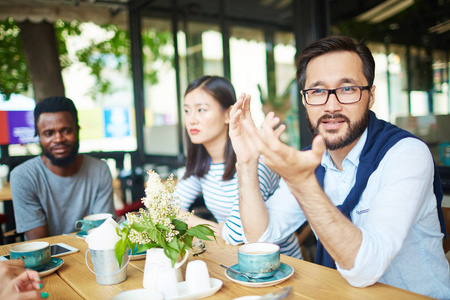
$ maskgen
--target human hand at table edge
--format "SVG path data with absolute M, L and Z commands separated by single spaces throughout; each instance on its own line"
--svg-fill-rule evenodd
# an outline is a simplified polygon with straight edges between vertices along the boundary
M 42 285 L 38 271 L 28 270 L 24 268 L 24 262 L 21 260 L 9 260 L 0 262 L 0 299 L 22 299 L 26 300 L 31 299 L 41 299 L 49 297 L 47 292 L 40 292 Z

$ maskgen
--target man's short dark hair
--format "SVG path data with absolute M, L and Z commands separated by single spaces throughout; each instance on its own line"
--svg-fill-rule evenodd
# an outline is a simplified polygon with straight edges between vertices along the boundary
M 363 72 L 369 86 L 373 85 L 375 74 L 375 63 L 371 52 L 365 45 L 356 43 L 350 37 L 340 36 L 329 36 L 319 40 L 306 47 L 301 53 L 296 62 L 297 70 L 297 80 L 301 89 L 305 89 L 306 75 L 306 68 L 311 59 L 326 54 L 347 51 L 356 53 L 361 59 L 363 66 Z
M 52 113 L 64 111 L 68 111 L 72 116 L 75 122 L 77 129 L 79 129 L 78 121 L 78 117 L 77 110 L 72 100 L 68 98 L 61 96 L 56 96 L 52 97 L 48 97 L 37 104 L 34 111 L 35 129 L 35 136 L 38 135 L 37 123 L 39 116 L 43 113 Z

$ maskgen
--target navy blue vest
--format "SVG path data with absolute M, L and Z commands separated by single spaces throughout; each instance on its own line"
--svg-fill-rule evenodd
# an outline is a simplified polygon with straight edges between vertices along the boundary
M 359 164 L 356 175 L 356 182 L 343 203 L 337 207 L 345 216 L 351 220 L 351 213 L 359 201 L 363 191 L 366 187 L 369 177 L 377 168 L 387 151 L 401 139 L 409 137 L 418 138 L 408 132 L 382 120 L 377 119 L 374 113 L 370 110 L 367 140 L 361 153 Z M 436 165 L 435 166 L 434 181 L 433 185 L 437 203 L 438 215 L 441 226 L 441 230 L 446 236 L 443 214 L 441 206 L 443 194 L 439 176 Z M 316 263 L 331 268 L 335 268 L 335 263 L 332 257 L 328 253 L 319 240 L 317 242 Z M 320 164 L 315 171 L 316 177 L 323 189 L 325 170 Z

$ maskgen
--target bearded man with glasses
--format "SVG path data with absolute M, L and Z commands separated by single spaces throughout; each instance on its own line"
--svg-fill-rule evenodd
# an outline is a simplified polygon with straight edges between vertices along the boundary
M 379 282 L 436 298 L 450 299 L 450 271 L 442 246 L 445 229 L 441 206 L 442 192 L 438 173 L 427 145 L 409 133 L 389 123 L 378 119 L 371 110 L 375 100 L 374 74 L 375 64 L 372 54 L 366 46 L 354 43 L 350 38 L 333 36 L 317 41 L 304 50 L 297 61 L 297 79 L 302 91 L 309 127 L 314 136 L 312 147 L 301 152 L 280 142 L 279 138 L 286 128 L 273 113 L 269 113 L 260 130 L 256 129 L 249 110 L 250 95 L 242 94 L 231 111 L 230 134 L 237 157 L 241 218 L 247 241 L 272 242 L 295 230 L 307 219 L 318 239 L 316 263 L 337 269 L 352 286 L 363 287 Z M 278 213 L 269 212 L 260 197 L 255 167 L 261 154 L 264 163 L 278 173 L 284 180 L 270 200 L 278 204 Z

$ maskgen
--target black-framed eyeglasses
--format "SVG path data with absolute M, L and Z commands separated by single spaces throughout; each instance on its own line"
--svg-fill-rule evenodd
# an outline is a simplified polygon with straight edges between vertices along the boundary
M 326 104 L 329 98 L 330 94 L 334 94 L 339 103 L 344 104 L 352 104 L 360 101 L 364 90 L 370 90 L 370 86 L 346 86 L 334 89 L 330 89 L 316 88 L 312 89 L 302 90 L 306 103 L 309 105 L 317 106 Z

